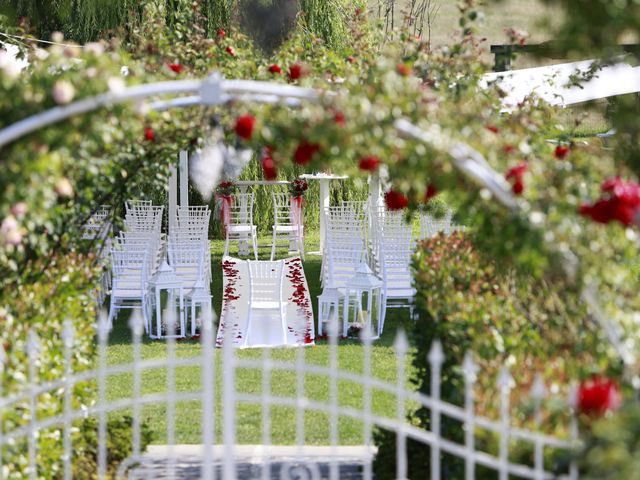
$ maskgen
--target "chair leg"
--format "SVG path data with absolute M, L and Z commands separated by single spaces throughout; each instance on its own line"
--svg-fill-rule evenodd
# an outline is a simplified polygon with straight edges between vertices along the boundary
M 113 320 L 115 317 L 115 312 L 117 308 L 116 304 L 116 300 L 114 298 L 113 294 L 112 294 L 110 302 L 110 308 L 108 318 L 108 322 L 111 329 L 113 326 Z
M 271 255 L 270 260 L 273 261 L 274 261 L 276 250 L 276 246 L 277 236 L 275 227 L 273 228 L 272 243 Z
M 229 232 L 227 231 L 225 239 L 225 246 L 223 255 L 225 256 L 229 256 L 229 242 L 230 244 Z
M 286 307 L 283 306 L 280 311 L 281 323 L 283 331 L 283 338 L 284 346 L 288 344 L 287 326 L 286 313 Z
M 258 261 L 258 252 L 257 237 L 257 233 L 258 232 L 254 231 L 252 233 L 252 238 L 254 253 L 255 260 Z

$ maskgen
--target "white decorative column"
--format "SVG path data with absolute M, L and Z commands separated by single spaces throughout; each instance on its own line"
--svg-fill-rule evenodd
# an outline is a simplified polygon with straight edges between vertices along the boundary
M 168 216 L 169 234 L 174 230 L 177 212 L 178 192 L 178 172 L 175 164 L 170 166 L 169 190 L 168 201 Z
M 179 182 L 180 188 L 179 193 L 180 197 L 180 201 L 179 203 L 181 207 L 189 207 L 188 194 L 188 174 L 189 176 L 188 167 L 188 152 L 185 150 L 181 150 L 179 156 Z

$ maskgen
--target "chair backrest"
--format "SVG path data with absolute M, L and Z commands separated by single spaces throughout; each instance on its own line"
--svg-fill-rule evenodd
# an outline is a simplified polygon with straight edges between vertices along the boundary
M 332 242 L 327 245 L 326 252 L 326 263 L 327 267 L 324 271 L 323 283 L 326 288 L 339 288 L 344 287 L 347 281 L 354 276 L 360 263 L 366 259 L 366 251 L 364 243 L 344 243 Z
M 449 234 L 451 231 L 452 211 L 448 211 L 444 217 L 437 219 L 430 214 L 424 213 L 420 215 L 420 234 L 421 238 L 431 238 L 441 231 Z
M 278 226 L 289 225 L 293 225 L 290 195 L 287 193 L 280 193 L 272 192 L 272 197 L 274 209 L 274 224 Z
M 144 291 L 149 277 L 149 253 L 145 250 L 122 250 L 115 248 L 111 250 L 112 275 L 113 287 L 118 288 L 119 284 L 126 283 L 129 285 L 133 283 Z
M 239 193 L 232 196 L 229 219 L 230 221 L 230 225 L 253 225 L 253 215 L 254 193 Z
M 168 254 L 169 264 L 175 269 L 177 276 L 186 275 L 192 278 L 202 278 L 204 271 L 204 264 L 206 252 L 200 244 L 185 243 L 169 243 L 168 248 Z M 187 267 L 190 271 L 187 273 L 179 269 Z
M 282 305 L 282 286 L 284 274 L 284 260 L 274 261 L 254 261 L 248 260 L 250 284 L 250 295 L 249 302 L 277 302 Z

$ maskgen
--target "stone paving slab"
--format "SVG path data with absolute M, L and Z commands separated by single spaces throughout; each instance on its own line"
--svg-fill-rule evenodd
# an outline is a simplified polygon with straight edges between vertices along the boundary
M 270 479 L 292 479 L 303 478 L 322 479 L 329 478 L 330 465 L 335 462 L 338 466 L 340 479 L 358 480 L 363 478 L 362 471 L 365 464 L 372 461 L 376 451 L 375 447 L 355 446 L 342 446 L 334 448 L 325 446 L 312 447 L 280 446 L 264 447 L 260 445 L 237 445 L 234 450 L 237 480 L 262 479 L 263 469 L 268 466 Z M 202 445 L 177 445 L 172 448 L 162 445 L 151 445 L 142 457 L 140 465 L 130 470 L 128 479 L 160 479 L 164 480 L 185 479 L 200 479 L 203 449 Z M 221 478 L 224 458 L 226 454 L 224 446 L 214 446 L 213 451 L 215 462 L 214 466 L 216 478 Z M 172 456 L 176 461 L 171 461 Z

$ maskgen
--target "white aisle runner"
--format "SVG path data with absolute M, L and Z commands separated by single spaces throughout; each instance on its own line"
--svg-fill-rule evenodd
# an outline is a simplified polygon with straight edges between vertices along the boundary
M 247 261 L 226 256 L 222 258 L 223 281 L 223 300 L 217 337 L 217 346 L 221 346 L 227 329 L 231 327 L 234 346 L 243 347 L 248 318 L 249 276 Z M 301 259 L 296 257 L 284 260 L 283 302 L 287 302 L 287 346 L 302 346 L 314 344 L 314 320 L 310 297 Z M 283 340 L 280 326 L 276 321 L 262 322 L 254 320 L 247 347 L 266 347 L 283 346 Z

